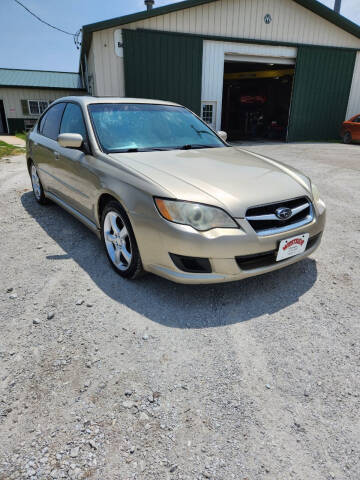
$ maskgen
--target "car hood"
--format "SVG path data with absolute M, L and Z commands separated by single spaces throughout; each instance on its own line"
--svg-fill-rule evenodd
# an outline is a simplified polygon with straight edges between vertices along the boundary
M 226 210 L 235 217 L 240 218 L 245 216 L 246 209 L 251 206 L 279 201 L 311 194 L 311 187 L 309 179 L 299 172 L 281 163 L 237 147 L 185 150 L 123 153 L 110 154 L 110 156 L 151 180 L 165 189 L 168 197 L 220 206 Z

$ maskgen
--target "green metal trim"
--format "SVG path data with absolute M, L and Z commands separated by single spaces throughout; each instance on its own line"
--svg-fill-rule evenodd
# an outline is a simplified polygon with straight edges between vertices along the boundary
M 19 85 L 4 85 L 0 84 L 0 92 L 2 88 L 11 88 L 15 89 L 19 88 L 24 89 L 31 89 L 52 90 L 64 90 L 75 91 L 73 92 L 79 91 L 83 92 L 87 90 L 84 88 L 79 88 L 59 87 L 39 86 Z
M 26 69 L 10 68 L 0 67 L 0 72 L 3 70 L 9 71 L 8 70 L 12 71 L 31 72 L 51 73 L 60 73 L 73 74 L 78 75 L 79 73 L 80 72 L 72 71 L 50 71 L 46 70 L 30 69 Z

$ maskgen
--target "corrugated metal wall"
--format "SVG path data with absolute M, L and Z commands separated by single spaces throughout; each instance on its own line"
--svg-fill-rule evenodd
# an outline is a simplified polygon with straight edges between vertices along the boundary
M 331 140 L 339 137 L 339 130 L 346 113 L 353 74 L 356 52 L 339 49 L 320 47 L 309 47 L 303 46 L 298 48 L 294 85 L 290 113 L 290 119 L 288 133 L 288 141 L 315 140 Z
M 360 52 L 358 52 L 356 58 L 352 83 L 349 99 L 347 111 L 346 116 L 347 120 L 355 115 L 360 113 Z
M 198 6 L 132 23 L 132 24 L 123 28 L 142 28 L 158 30 L 242 38 L 323 45 L 360 48 L 360 40 L 307 9 L 290 0 L 220 0 L 209 4 Z M 270 24 L 264 23 L 264 17 L 268 13 L 273 18 Z
M 125 89 L 127 97 L 140 97 L 174 101 L 184 105 L 196 112 L 200 112 L 202 66 L 202 56 L 203 42 L 201 38 L 178 35 L 169 35 L 165 33 L 127 30 L 123 30 L 125 76 Z

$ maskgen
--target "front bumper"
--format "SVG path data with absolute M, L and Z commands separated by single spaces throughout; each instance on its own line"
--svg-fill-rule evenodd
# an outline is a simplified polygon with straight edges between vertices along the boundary
M 172 223 L 162 219 L 159 215 L 151 217 L 147 216 L 133 215 L 132 221 L 142 259 L 144 269 L 148 271 L 178 283 L 191 284 L 198 284 L 217 283 L 234 281 L 276 270 L 297 262 L 308 256 L 318 248 L 325 225 L 325 205 L 321 202 L 315 206 L 315 217 L 310 223 L 284 233 L 265 236 L 258 236 L 246 219 L 235 219 L 241 228 L 235 229 L 214 229 L 207 232 L 199 232 L 190 227 Z M 309 238 L 313 240 L 311 247 L 301 254 L 279 262 L 257 268 L 241 269 L 237 261 L 237 257 L 260 254 L 277 250 L 280 241 L 302 233 L 309 233 Z M 193 257 L 208 258 L 212 269 L 212 273 L 193 273 L 185 272 L 177 268 L 170 257 L 169 253 Z

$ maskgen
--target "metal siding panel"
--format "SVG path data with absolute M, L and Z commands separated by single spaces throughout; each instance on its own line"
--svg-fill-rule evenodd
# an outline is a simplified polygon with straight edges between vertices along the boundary
M 348 119 L 355 115 L 360 113 L 360 52 L 358 52 L 356 58 L 351 88 L 348 105 L 346 115 L 346 119 Z
M 126 95 L 132 97 L 150 98 L 173 101 L 184 105 L 198 113 L 200 109 L 202 61 L 202 40 L 197 38 L 169 35 L 163 33 L 142 31 L 123 30 L 124 46 L 125 80 Z
M 123 27 L 128 28 L 162 29 L 168 31 L 209 35 L 218 35 L 237 38 L 242 38 L 289 42 L 304 44 L 316 44 L 328 46 L 360 48 L 360 40 L 354 36 L 302 6 L 290 0 L 220 0 L 215 2 L 186 9 L 179 12 L 167 13 L 161 16 L 164 22 L 161 28 L 157 21 L 155 25 L 152 18 L 134 22 Z M 265 25 L 264 18 L 265 13 L 270 13 L 273 19 L 270 25 Z M 226 19 L 231 19 L 230 24 Z
M 33 70 L 6 69 L 0 68 L 0 85 L 6 86 L 23 87 L 55 88 L 74 89 L 80 88 L 81 80 L 78 73 L 64 72 L 39 71 Z
M 323 47 L 304 47 L 299 47 L 297 59 L 289 126 L 288 135 L 288 141 L 317 140 L 330 140 L 338 138 L 340 126 L 345 117 L 354 67 L 355 57 L 355 52 Z

